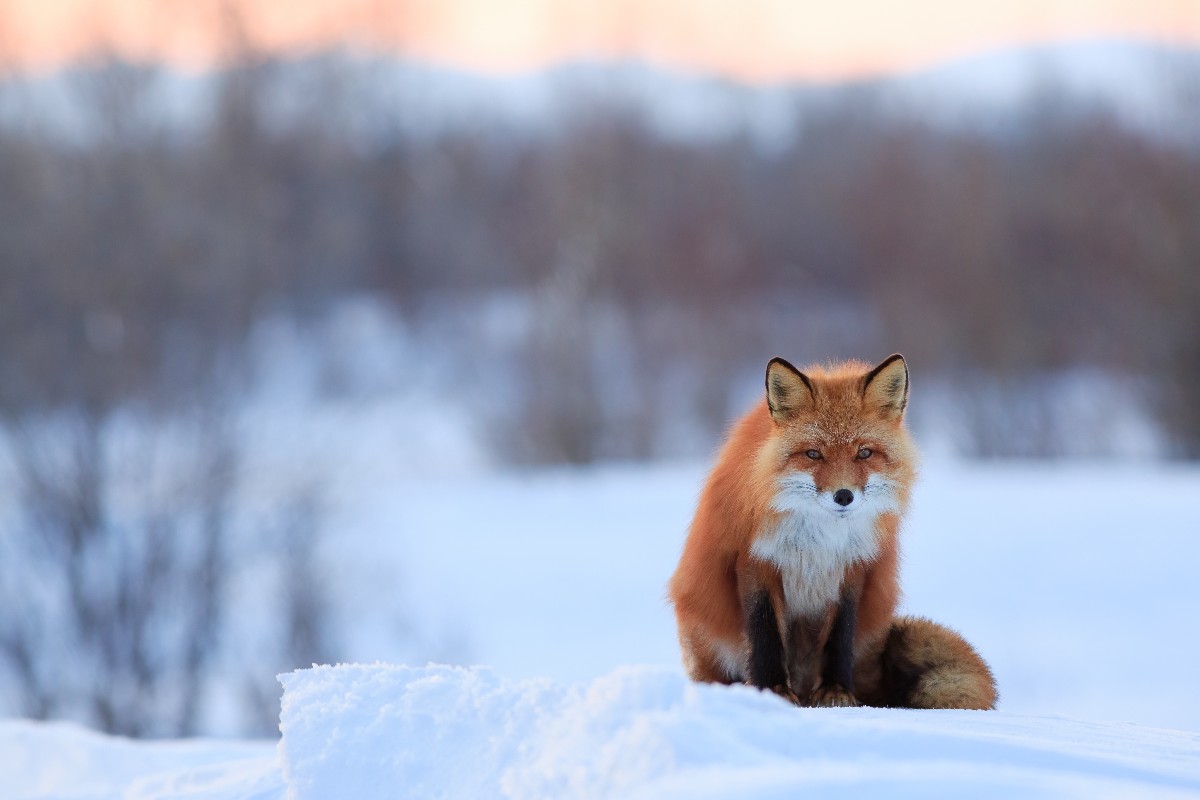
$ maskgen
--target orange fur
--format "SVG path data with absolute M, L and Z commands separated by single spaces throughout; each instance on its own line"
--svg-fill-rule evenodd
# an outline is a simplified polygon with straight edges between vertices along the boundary
M 754 629 L 748 621 L 754 598 L 768 597 L 786 663 L 787 686 L 771 686 L 807 704 L 845 704 L 851 693 L 830 682 L 832 653 L 840 629 L 853 638 L 853 658 L 879 657 L 892 626 L 898 598 L 898 532 L 916 474 L 917 453 L 904 425 L 909 374 L 902 358 L 894 356 L 873 369 L 860 361 L 807 369 L 802 373 L 777 358 L 767 368 L 767 397 L 734 424 L 703 489 L 677 570 L 669 582 L 685 669 L 694 680 L 714 682 L 748 681 L 751 676 L 752 638 L 771 628 L 769 621 Z M 859 549 L 838 550 L 842 542 L 832 535 L 843 530 L 858 530 Z M 837 598 L 821 595 L 822 579 L 805 582 L 810 575 L 831 575 Z M 854 497 L 846 509 L 833 493 L 840 489 Z M 873 668 L 857 664 L 854 673 L 870 677 Z M 845 617 L 842 609 L 850 605 L 856 613 Z M 878 680 L 869 689 L 878 695 Z

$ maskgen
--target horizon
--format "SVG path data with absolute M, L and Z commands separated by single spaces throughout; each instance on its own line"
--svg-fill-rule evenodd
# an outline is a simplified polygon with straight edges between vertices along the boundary
M 299 0 L 285 5 L 264 0 L 203 0 L 187 4 L 164 4 L 146 0 L 44 0 L 36 5 L 0 6 L 0 67 L 9 72 L 52 72 L 103 53 L 131 61 L 162 62 L 187 71 L 209 71 L 248 51 L 286 58 L 334 49 L 411 58 L 418 62 L 475 73 L 522 74 L 580 61 L 636 61 L 680 71 L 714 74 L 748 83 L 851 80 L 916 72 L 983 54 L 1039 46 L 1110 40 L 1166 46 L 1200 47 L 1200 9 L 1180 0 L 1104 0 L 1098 3 L 1064 0 L 980 4 L 966 10 L 944 0 L 916 0 L 899 9 L 879 0 L 848 7 L 799 10 L 781 0 L 757 0 L 734 7 L 730 0 L 655 0 L 647 3 L 559 2 L 555 0 L 513 0 L 500 11 L 484 0 L 452 0 L 385 6 L 378 0 Z

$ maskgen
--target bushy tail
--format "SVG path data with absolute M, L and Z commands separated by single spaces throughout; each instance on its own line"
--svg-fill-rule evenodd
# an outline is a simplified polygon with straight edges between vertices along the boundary
M 855 695 L 861 703 L 873 706 L 933 709 L 993 709 L 998 696 L 993 675 L 987 664 L 969 643 L 955 631 L 926 619 L 917 617 L 897 617 L 886 633 L 866 645 L 859 654 L 855 669 Z

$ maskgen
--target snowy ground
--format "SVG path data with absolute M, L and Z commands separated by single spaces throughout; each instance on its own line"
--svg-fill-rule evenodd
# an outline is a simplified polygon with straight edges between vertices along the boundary
M 195 740 L 171 742 L 137 742 L 99 735 L 69 723 L 0 722 L 0 796 L 17 800 L 27 798 L 77 800 L 196 798 L 259 800 L 284 797 L 286 792 L 274 742 Z
M 101 737 L 70 726 L 0 722 L 0 785 L 8 798 L 194 797 L 231 798 L 394 796 L 398 784 L 412 797 L 773 797 L 824 786 L 850 797 L 899 786 L 904 796 L 1200 796 L 1200 734 L 1200 712 L 1193 675 L 1200 651 L 1189 622 L 1200 601 L 1193 565 L 1200 550 L 1200 470 L 1147 464 L 1060 466 L 1017 464 L 982 466 L 935 459 L 926 466 L 906 533 L 905 607 L 960 628 L 994 665 L 1002 694 L 1000 714 L 793 709 L 748 691 L 690 687 L 679 673 L 671 616 L 663 596 L 705 468 L 698 464 L 498 475 L 471 471 L 421 478 L 387 458 L 386 435 L 378 449 L 346 473 L 371 477 L 330 486 L 330 559 L 356 618 L 345 632 L 345 660 L 371 663 L 408 657 L 386 634 L 401 613 L 448 632 L 440 647 L 492 668 L 484 671 L 351 667 L 300 672 L 285 678 L 283 744 L 196 741 L 140 744 Z
M 1200 793 L 1200 740 L 1194 735 L 1119 724 L 1090 724 L 1061 719 L 975 712 L 917 713 L 874 709 L 802 710 L 751 689 L 695 686 L 673 672 L 647 668 L 619 670 L 581 689 L 566 689 L 545 681 L 503 681 L 486 671 L 443 668 L 342 667 L 304 671 L 285 677 L 281 757 L 293 799 L 348 796 L 363 800 L 393 797 L 399 785 L 417 797 L 658 798 L 795 797 L 798 790 L 850 797 L 877 796 L 882 789 L 897 796 L 1075 797 L 1194 796 Z M 430 746 L 395 750 L 394 742 L 424 742 Z
M 484 668 L 368 666 L 317 667 L 286 675 L 280 744 L 199 742 L 138 744 L 101 737 L 70 726 L 0 722 L 0 779 L 12 798 L 245 798 L 251 800 L 430 798 L 784 798 L 804 792 L 843 797 L 988 797 L 1163 798 L 1200 797 L 1200 735 L 1120 723 L 1101 723 L 1001 712 L 925 712 L 872 709 L 796 709 L 773 695 L 741 687 L 697 686 L 673 671 L 645 667 L 620 669 L 585 686 L 567 687 L 549 680 L 504 680 Z

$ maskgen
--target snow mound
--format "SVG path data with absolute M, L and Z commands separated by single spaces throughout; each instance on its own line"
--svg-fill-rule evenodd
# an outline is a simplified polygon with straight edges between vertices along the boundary
M 374 666 L 348 665 L 299 671 L 283 676 L 280 755 L 290 798 L 493 797 L 530 798 L 793 798 L 802 789 L 825 796 L 960 797 L 1200 797 L 1200 735 L 1117 723 L 1087 723 L 1064 718 L 978 712 L 865 709 L 796 709 L 776 697 L 747 688 L 695 685 L 669 669 L 624 667 L 585 686 L 564 686 L 545 680 L 504 681 L 486 668 Z

